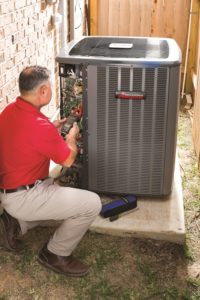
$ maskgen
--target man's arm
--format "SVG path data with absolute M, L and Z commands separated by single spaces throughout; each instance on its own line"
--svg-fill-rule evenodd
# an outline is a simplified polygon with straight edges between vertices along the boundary
M 75 122 L 69 132 L 67 136 L 65 142 L 66 140 L 67 145 L 71 152 L 67 158 L 61 165 L 66 167 L 70 167 L 74 162 L 78 153 L 78 149 L 76 144 L 77 138 L 78 133 L 79 135 L 79 128 L 76 122 Z

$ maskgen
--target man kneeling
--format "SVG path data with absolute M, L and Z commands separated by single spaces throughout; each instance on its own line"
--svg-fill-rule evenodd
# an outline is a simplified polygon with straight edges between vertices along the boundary
M 43 220 L 63 220 L 61 224 L 55 231 L 51 239 L 47 242 L 39 253 L 38 259 L 40 263 L 53 270 L 60 273 L 71 276 L 83 276 L 87 274 L 89 270 L 87 266 L 77 259 L 72 256 L 73 251 L 93 221 L 99 213 L 101 209 L 101 202 L 99 196 L 95 193 L 89 191 L 67 187 L 62 187 L 55 184 L 52 178 L 48 178 L 50 160 L 63 166 L 70 167 L 76 159 L 77 153 L 76 138 L 79 131 L 78 125 L 74 123 L 65 140 L 60 135 L 58 129 L 62 122 L 57 122 L 56 126 L 48 120 L 48 118 L 41 113 L 40 109 L 51 101 L 52 91 L 50 76 L 48 69 L 38 66 L 32 66 L 24 69 L 19 76 L 19 84 L 20 96 L 13 102 L 6 107 L 0 115 L 0 139 L 1 143 L 0 152 L 0 195 L 2 204 L 4 211 L 0 218 L 1 225 L 4 241 L 4 246 L 8 249 L 14 251 L 19 251 L 22 245 L 17 237 L 20 230 L 23 235 L 29 229 L 37 225 Z

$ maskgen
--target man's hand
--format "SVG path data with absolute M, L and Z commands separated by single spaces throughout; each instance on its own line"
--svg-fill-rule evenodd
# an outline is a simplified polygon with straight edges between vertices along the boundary
M 70 167 L 74 162 L 76 158 L 78 151 L 77 144 L 76 146 L 77 139 L 79 135 L 79 128 L 76 122 L 74 122 L 72 127 L 66 137 L 65 143 L 66 142 L 68 147 L 71 151 L 69 156 L 68 156 L 67 160 L 62 163 L 62 165 L 66 167 Z
M 60 120 L 56 120 L 53 122 L 54 126 L 58 129 L 61 129 L 62 125 L 67 121 L 67 118 L 64 118 Z
M 77 122 L 74 122 L 73 125 L 73 127 L 72 127 L 67 135 L 67 140 L 69 137 L 69 139 L 73 138 L 77 139 L 79 135 L 80 130 L 77 124 Z

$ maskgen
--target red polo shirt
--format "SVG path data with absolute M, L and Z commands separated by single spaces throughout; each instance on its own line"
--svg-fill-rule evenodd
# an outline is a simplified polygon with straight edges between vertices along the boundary
M 48 176 L 50 159 L 59 164 L 65 161 L 70 153 L 70 150 L 54 125 L 36 108 L 29 103 L 24 101 L 18 97 L 15 102 L 8 105 L 0 115 L 0 188 L 12 189 L 24 185 L 34 183 L 36 180 L 44 178 Z

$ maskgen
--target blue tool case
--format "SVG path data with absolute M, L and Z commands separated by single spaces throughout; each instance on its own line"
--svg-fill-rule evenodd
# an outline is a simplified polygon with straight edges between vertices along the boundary
M 103 205 L 100 214 L 103 218 L 106 218 L 114 216 L 124 212 L 128 211 L 137 207 L 137 197 L 134 195 L 125 195 L 127 196 L 122 196 L 118 199 L 109 203 Z

